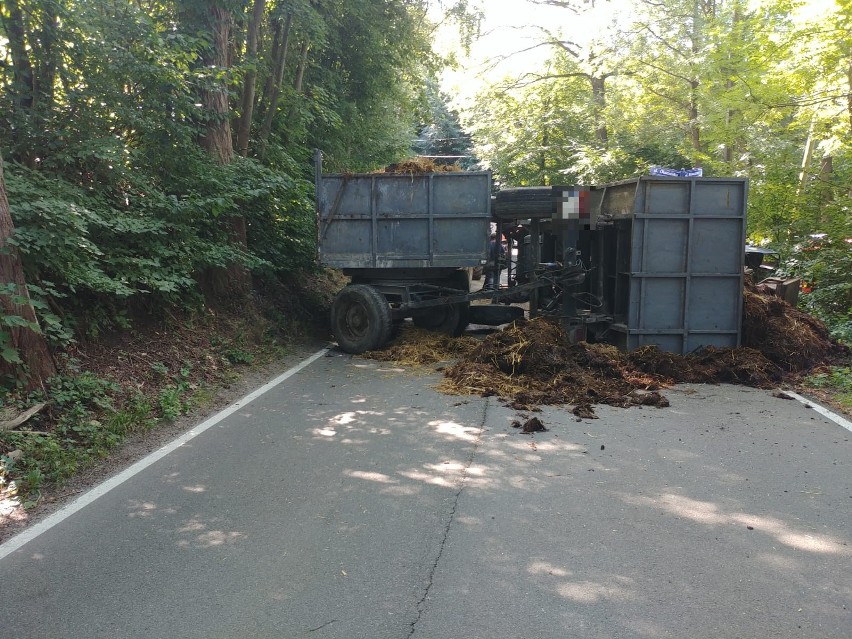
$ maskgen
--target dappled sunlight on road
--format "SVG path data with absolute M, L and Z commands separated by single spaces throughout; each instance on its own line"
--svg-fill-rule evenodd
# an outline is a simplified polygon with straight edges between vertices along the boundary
M 579 603 L 593 603 L 601 601 L 627 601 L 635 598 L 635 594 L 631 591 L 621 586 L 615 585 L 607 585 L 591 581 L 583 581 L 579 582 L 570 582 L 563 584 L 558 587 L 558 591 L 561 596 L 572 601 Z
M 197 515 L 182 523 L 184 524 L 176 530 L 179 534 L 186 537 L 177 541 L 177 546 L 183 548 L 211 548 L 231 544 L 246 538 L 246 534 L 242 532 L 211 529 L 201 516 Z
M 580 604 L 591 604 L 603 601 L 628 601 L 636 598 L 635 583 L 633 579 L 618 575 L 607 576 L 605 581 L 584 579 L 575 581 L 570 579 L 576 573 L 566 568 L 541 559 L 529 563 L 526 568 L 527 573 L 541 582 L 543 586 L 553 591 L 561 597 Z M 547 579 L 551 577 L 557 578 L 555 583 Z
M 826 535 L 796 530 L 783 521 L 773 517 L 753 515 L 740 512 L 724 512 L 716 503 L 696 500 L 681 495 L 665 493 L 656 498 L 626 495 L 621 498 L 627 503 L 640 506 L 651 506 L 692 521 L 711 526 L 737 525 L 746 526 L 757 532 L 761 532 L 772 536 L 780 543 L 795 549 L 816 553 L 852 556 L 852 548 L 847 540 Z
M 128 511 L 127 516 L 132 519 L 149 520 L 153 525 L 156 521 L 154 529 L 170 537 L 177 536 L 176 546 L 180 548 L 212 548 L 232 544 L 247 537 L 244 532 L 223 529 L 221 518 L 205 518 L 199 514 L 177 521 L 178 508 L 162 506 L 152 501 L 134 500 L 126 500 L 126 507 Z M 181 487 L 197 494 L 207 491 L 203 485 Z
M 346 425 L 351 423 L 355 421 L 357 413 L 355 412 L 346 412 L 348 413 L 343 413 L 331 419 L 330 423 L 338 425 Z
M 399 474 L 406 478 L 428 484 L 444 487 L 453 487 L 455 484 L 448 478 L 418 470 L 409 470 L 405 471 L 400 471 Z
M 416 495 L 421 492 L 421 486 L 412 484 L 408 485 L 397 484 L 382 488 L 378 491 L 381 494 L 399 497 L 406 497 Z
M 511 451 L 516 451 L 528 454 L 530 450 L 553 453 L 563 452 L 576 453 L 580 456 L 587 450 L 586 446 L 551 438 L 550 439 L 546 433 L 543 437 L 535 438 L 529 435 L 504 435 L 501 445 L 507 448 Z
M 427 424 L 438 433 L 450 439 L 455 439 L 470 442 L 475 442 L 479 436 L 480 432 L 480 428 L 476 427 L 469 427 L 450 421 L 432 421 Z
M 194 485 L 188 486 L 183 486 L 182 489 L 187 492 L 196 493 L 201 493 L 206 492 L 207 488 L 201 484 Z
M 544 561 L 536 561 L 529 564 L 527 568 L 527 572 L 533 575 L 547 575 L 563 577 L 568 577 L 571 573 L 565 569 Z
M 352 470 L 346 470 L 343 474 L 356 479 L 361 479 L 386 484 L 394 484 L 398 482 L 387 475 L 376 472 L 372 472 Z
M 157 504 L 148 501 L 132 500 L 127 500 L 127 507 L 129 511 L 128 517 L 133 518 L 150 518 L 157 514 L 171 515 L 177 512 L 174 508 L 160 508 Z
M 400 469 L 395 472 L 401 480 L 383 473 L 368 471 L 346 470 L 342 473 L 348 477 L 372 482 L 383 485 L 380 493 L 404 496 L 418 492 L 420 488 L 400 485 L 403 480 L 408 480 L 422 484 L 451 488 L 460 486 L 462 481 L 467 488 L 483 488 L 497 485 L 497 481 L 487 476 L 493 469 L 483 465 L 472 465 L 468 466 L 466 462 L 450 460 L 438 463 L 425 463 L 417 467 Z
M 355 433 L 360 433 L 383 436 L 392 434 L 391 429 L 368 425 L 374 423 L 386 415 L 380 412 L 364 410 L 342 412 L 328 419 L 325 426 L 313 428 L 311 432 L 315 439 L 336 439 L 340 433 L 341 429 L 348 434 Z M 362 440 L 346 438 L 335 440 L 347 444 L 367 444 L 369 440 Z

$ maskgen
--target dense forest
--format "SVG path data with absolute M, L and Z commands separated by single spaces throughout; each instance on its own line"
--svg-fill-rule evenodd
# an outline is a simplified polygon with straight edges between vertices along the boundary
M 441 105 L 434 81 L 444 60 L 432 50 L 430 37 L 437 24 L 430 16 L 457 23 L 461 34 L 472 34 L 476 20 L 463 3 L 432 8 L 427 1 L 395 0 L 181 0 L 161 2 L 144 0 L 4 0 L 0 5 L 0 150 L 5 161 L 4 245 L 4 308 L 0 355 L 11 378 L 47 378 L 53 370 L 33 334 L 42 333 L 51 348 L 132 323 L 133 317 L 177 306 L 193 306 L 215 298 L 245 298 L 259 283 L 291 278 L 315 264 L 312 149 L 321 147 L 332 169 L 367 170 L 409 155 L 415 132 L 431 123 L 431 110 Z

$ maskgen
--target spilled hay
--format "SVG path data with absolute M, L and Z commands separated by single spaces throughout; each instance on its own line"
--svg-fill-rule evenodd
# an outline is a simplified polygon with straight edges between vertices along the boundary
M 670 403 L 659 391 L 676 383 L 729 383 L 766 388 L 810 370 L 848 352 L 844 347 L 831 340 L 825 327 L 817 320 L 797 310 L 782 300 L 761 292 L 748 283 L 744 292 L 743 346 L 735 349 L 705 348 L 685 356 L 664 352 L 651 345 L 626 354 L 609 344 L 569 344 L 567 336 L 557 322 L 543 318 L 517 323 L 480 341 L 468 336 L 456 339 L 418 329 L 406 328 L 388 348 L 367 354 L 371 358 L 415 366 L 451 360 L 456 362 L 446 368 L 438 390 L 453 395 L 498 396 L 510 407 L 520 410 L 533 410 L 540 405 L 574 405 L 573 413 L 579 417 L 594 418 L 593 405 L 604 404 L 620 407 L 641 406 L 665 407 Z

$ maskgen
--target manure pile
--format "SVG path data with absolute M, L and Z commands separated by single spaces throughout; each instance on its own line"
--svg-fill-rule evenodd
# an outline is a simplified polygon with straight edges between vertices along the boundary
M 832 359 L 848 353 L 848 349 L 830 338 L 828 330 L 822 322 L 796 308 L 780 298 L 760 289 L 747 278 L 744 293 L 744 315 L 742 327 L 742 344 L 756 349 L 787 373 L 803 373 L 828 362 Z
M 748 284 L 745 290 L 743 346 L 735 349 L 709 347 L 685 356 L 664 352 L 651 345 L 625 354 L 609 344 L 570 343 L 558 322 L 545 318 L 517 322 L 506 329 L 478 340 L 469 336 L 454 338 L 418 329 L 405 329 L 388 348 L 364 355 L 371 358 L 411 365 L 426 365 L 447 360 L 456 362 L 443 370 L 444 376 L 438 387 L 440 391 L 454 395 L 498 396 L 509 406 L 518 410 L 535 410 L 537 406 L 570 404 L 578 417 L 595 418 L 593 405 L 604 404 L 620 407 L 641 406 L 665 407 L 670 403 L 659 391 L 678 382 L 701 383 L 729 383 L 768 388 L 849 351 L 829 338 L 827 330 L 819 321 L 795 309 L 785 302 Z
M 436 163 L 430 158 L 414 157 L 391 165 L 377 172 L 381 173 L 402 174 L 421 174 L 441 172 L 459 172 L 463 170 L 456 164 L 449 165 Z

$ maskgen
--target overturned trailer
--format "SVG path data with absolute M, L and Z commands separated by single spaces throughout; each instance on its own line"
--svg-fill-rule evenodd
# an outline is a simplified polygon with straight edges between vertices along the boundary
M 668 177 L 645 176 L 589 189 L 578 187 L 542 187 L 510 190 L 498 194 L 493 209 L 502 226 L 519 236 L 519 253 L 514 281 L 523 281 L 526 272 L 552 260 L 579 261 L 588 275 L 582 287 L 545 300 L 531 298 L 529 308 L 561 316 L 572 338 L 611 342 L 626 351 L 653 344 L 666 351 L 685 354 L 704 346 L 737 347 L 741 338 L 743 270 L 745 251 L 747 180 L 736 178 Z
M 587 284 L 588 293 L 602 304 L 601 309 L 612 318 L 601 336 L 627 350 L 654 344 L 667 351 L 685 355 L 705 346 L 734 347 L 740 346 L 742 315 L 748 180 L 741 178 L 683 178 L 643 177 L 607 185 L 593 190 L 590 209 L 591 227 L 587 251 L 594 270 Z
M 573 339 L 608 340 L 628 350 L 651 343 L 671 352 L 687 353 L 701 346 L 734 346 L 739 345 L 747 180 L 737 179 L 643 177 L 592 189 L 580 187 L 541 187 L 503 190 L 493 199 L 490 172 L 323 174 L 321 154 L 317 153 L 315 171 L 320 263 L 340 269 L 351 279 L 332 304 L 331 329 L 343 351 L 358 353 L 381 347 L 390 337 L 396 324 L 409 317 L 419 326 L 459 335 L 469 323 L 499 325 L 524 316 L 524 310 L 510 302 L 529 301 L 529 314 L 547 313 L 560 317 Z M 497 268 L 489 241 L 492 223 L 511 240 L 508 286 L 496 291 L 471 292 L 467 269 L 488 263 Z M 472 301 L 485 299 L 493 304 L 471 306 Z

